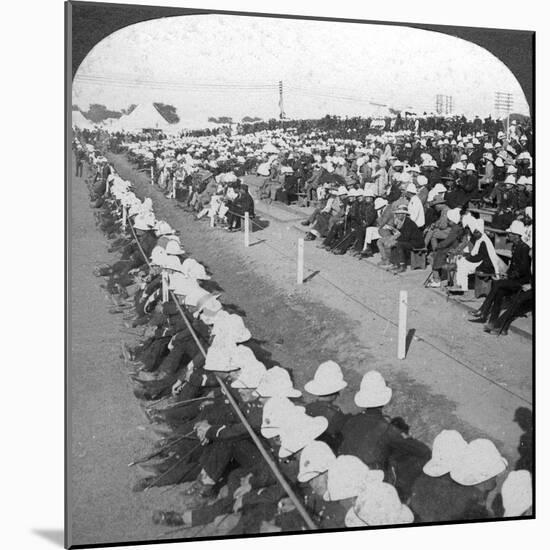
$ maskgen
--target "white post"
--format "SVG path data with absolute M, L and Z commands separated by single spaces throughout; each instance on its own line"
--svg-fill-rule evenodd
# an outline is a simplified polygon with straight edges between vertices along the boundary
M 168 302 L 168 279 L 167 272 L 163 269 L 161 278 L 162 282 L 162 302 L 164 303 Z
M 297 284 L 303 284 L 304 274 L 304 239 L 299 237 L 298 242 L 297 267 Z
M 210 216 L 210 227 L 215 227 L 215 214 L 213 211 Z
M 406 353 L 407 322 L 407 306 L 408 300 L 407 291 L 401 290 L 399 297 L 399 313 L 398 336 L 398 350 L 397 355 L 398 359 L 405 359 Z
M 126 229 L 127 217 L 127 213 L 126 208 L 123 204 L 122 206 L 122 229 L 124 230 Z
M 154 183 L 154 169 L 152 164 L 150 169 L 151 179 L 151 185 L 155 184 Z
M 249 239 L 249 213 L 245 211 L 244 218 L 244 243 L 245 247 L 249 247 L 250 244 Z

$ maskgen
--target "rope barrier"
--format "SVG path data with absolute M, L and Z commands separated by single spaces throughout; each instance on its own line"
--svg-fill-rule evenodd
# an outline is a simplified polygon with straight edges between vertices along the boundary
M 415 337 L 419 340 L 470 372 L 502 390 L 510 395 L 527 404 L 532 406 L 532 402 L 510 389 L 480 372 L 449 353 L 434 343 L 416 334 Z M 313 266 L 313 269 L 309 268 L 305 268 L 310 274 L 317 272 L 319 277 L 356 304 L 395 327 L 399 324 L 357 299 L 331 280 L 321 274 L 321 270 Z M 295 258 L 290 256 L 267 242 L 263 241 L 265 245 L 279 254 L 283 257 L 294 262 Z M 250 221 L 260 227 L 262 227 L 251 219 Z M 240 216 L 236 212 L 235 215 Z
M 282 474 L 273 459 L 265 449 L 263 445 L 251 426 L 224 382 L 217 374 L 216 379 L 222 390 L 255 444 L 277 480 L 289 497 L 304 520 L 309 529 L 314 530 L 318 530 L 318 526 L 312 520 L 307 511 Z M 206 351 L 172 290 L 169 290 L 169 293 L 195 342 L 204 358 L 206 358 Z M 131 223 L 129 223 L 130 228 L 134 239 L 148 266 L 152 267 L 142 247 Z M 123 210 L 126 207 L 122 206 Z

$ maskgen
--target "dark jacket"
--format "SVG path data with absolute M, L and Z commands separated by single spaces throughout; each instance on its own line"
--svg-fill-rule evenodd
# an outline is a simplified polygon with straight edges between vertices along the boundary
M 424 248 L 424 242 L 423 233 L 418 226 L 408 217 L 406 217 L 400 229 L 399 228 L 400 234 L 397 239 L 397 243 L 402 242 L 412 243 L 414 248 Z
M 525 284 L 529 282 L 531 278 L 531 264 L 530 249 L 528 245 L 522 241 L 519 242 L 512 247 L 512 255 L 511 260 L 507 274 L 508 279 L 516 281 L 520 284 Z
M 349 418 L 342 428 L 343 440 L 339 450 L 339 454 L 350 454 L 358 457 L 371 468 L 386 468 L 390 456 L 395 452 L 426 456 L 426 447 L 418 444 L 415 440 L 405 438 L 399 429 L 392 425 L 384 416 L 380 408 L 367 408 L 362 412 Z

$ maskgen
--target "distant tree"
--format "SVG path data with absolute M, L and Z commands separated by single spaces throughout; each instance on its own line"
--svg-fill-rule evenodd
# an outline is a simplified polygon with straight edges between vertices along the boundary
M 78 105 L 74 104 L 72 106 L 72 111 L 81 111 L 80 107 Z
M 258 117 L 254 117 L 246 116 L 242 118 L 242 122 L 245 123 L 252 123 L 261 121 L 262 119 Z
M 122 113 L 118 111 L 114 111 L 107 109 L 105 105 L 99 104 L 90 104 L 89 110 L 83 114 L 91 121 L 95 123 L 101 122 L 108 118 L 121 118 Z
M 222 117 L 208 117 L 208 122 L 211 122 L 219 124 L 231 124 L 233 121 L 232 117 L 220 116 Z
M 159 113 L 165 118 L 167 122 L 172 123 L 176 123 L 180 121 L 177 111 L 175 107 L 171 105 L 162 103 L 155 103 L 153 104 Z
M 137 104 L 131 104 L 128 108 L 124 109 L 121 110 L 122 115 L 129 115 L 137 106 Z

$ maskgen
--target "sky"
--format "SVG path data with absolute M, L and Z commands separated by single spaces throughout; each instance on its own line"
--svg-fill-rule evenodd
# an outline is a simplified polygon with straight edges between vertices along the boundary
M 328 114 L 343 116 L 369 115 L 379 111 L 378 104 L 421 112 L 435 111 L 435 94 L 452 95 L 455 113 L 471 116 L 497 116 L 494 105 L 496 91 L 511 93 L 514 98 L 513 111 L 529 115 L 529 110 L 519 83 L 503 63 L 486 50 L 472 43 L 443 34 L 405 27 L 320 21 L 309 21 L 225 15 L 193 15 L 182 17 L 164 18 L 132 25 L 110 35 L 93 48 L 79 68 L 73 86 L 73 103 L 85 111 L 90 103 L 99 103 L 116 110 L 144 102 L 159 102 L 173 104 L 182 120 L 196 125 L 212 116 L 275 118 L 279 116 L 279 81 L 283 82 L 284 110 L 288 118 L 314 118 Z

